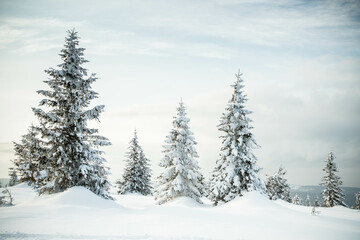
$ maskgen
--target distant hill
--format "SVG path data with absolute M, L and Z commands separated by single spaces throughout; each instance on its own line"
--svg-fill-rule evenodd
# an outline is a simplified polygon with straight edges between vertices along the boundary
M 303 203 L 303 205 L 307 195 L 309 195 L 312 204 L 314 200 L 314 196 L 317 194 L 319 198 L 320 202 L 322 202 L 321 197 L 322 197 L 321 193 L 324 189 L 324 187 L 322 186 L 291 186 L 291 197 L 292 197 L 297 193 L 302 199 Z M 354 187 L 342 187 L 345 198 L 344 202 L 350 207 L 354 205 L 355 199 L 355 193 L 359 192 L 360 188 Z

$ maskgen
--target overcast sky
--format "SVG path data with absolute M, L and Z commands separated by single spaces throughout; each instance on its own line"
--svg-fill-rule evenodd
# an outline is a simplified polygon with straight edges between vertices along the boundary
M 14 159 L 12 141 L 19 141 L 31 123 L 36 123 L 36 119 L 31 110 L 42 98 L 35 91 L 47 88 L 44 70 L 62 63 L 59 56 L 67 29 L 76 28 L 81 38 L 80 46 L 86 48 L 85 56 L 90 62 L 84 66 L 100 78 L 93 86 L 100 96 L 93 104 L 104 104 L 106 108 L 100 119 L 102 123 L 92 123 L 100 129 L 100 133 L 110 139 L 113 145 L 104 149 L 112 174 L 109 179 L 113 181 L 121 176 L 125 154 L 135 127 L 138 131 L 139 141 L 152 164 L 155 177 L 162 170 L 157 166 L 162 156 L 162 145 L 172 126 L 172 120 L 181 97 L 187 108 L 190 126 L 198 143 L 199 163 L 206 178 L 213 169 L 218 158 L 221 145 L 220 134 L 216 127 L 232 93 L 231 84 L 236 80 L 234 75 L 240 68 L 245 82 L 245 91 L 248 97 L 247 108 L 252 111 L 255 138 L 262 147 L 255 151 L 263 178 L 282 165 L 288 170 L 287 176 L 290 184 L 303 185 L 316 185 L 320 183 L 327 154 L 333 150 L 344 185 L 360 187 L 360 1 L 266 1 L 262 0 L 196 1 L 68 1 L 10 1 L 0 0 L 0 177 L 7 177 L 10 159 Z

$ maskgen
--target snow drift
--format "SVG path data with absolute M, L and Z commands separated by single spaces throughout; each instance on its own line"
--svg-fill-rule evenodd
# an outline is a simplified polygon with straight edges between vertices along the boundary
M 36 204 L 44 206 L 57 206 L 62 205 L 73 206 L 77 206 L 92 208 L 116 208 L 120 206 L 117 203 L 113 201 L 105 199 L 93 193 L 89 190 L 84 187 L 73 187 L 63 192 L 51 195 L 46 195 L 37 199 L 34 199 L 30 204 Z
M 16 206 L 0 208 L 0 239 L 13 239 L 17 238 L 26 239 L 278 239 L 337 239 L 360 239 L 360 212 L 342 207 L 328 208 L 319 208 L 320 214 L 316 216 L 311 215 L 311 207 L 297 206 L 280 200 L 276 201 L 269 201 L 265 196 L 255 192 L 245 193 L 243 197 L 239 197 L 228 203 L 215 207 L 209 204 L 200 204 L 193 200 L 185 197 L 176 199 L 164 205 L 156 205 L 152 197 L 135 194 L 123 195 L 114 195 L 115 201 L 102 199 L 85 188 L 75 187 L 64 192 L 52 195 L 39 196 L 29 187 L 25 185 L 19 185 L 10 189 L 15 199 Z

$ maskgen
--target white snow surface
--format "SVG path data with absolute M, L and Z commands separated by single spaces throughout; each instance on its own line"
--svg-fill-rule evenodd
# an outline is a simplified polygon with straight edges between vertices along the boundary
M 360 211 L 342 207 L 326 208 L 316 208 L 320 212 L 317 216 L 311 215 L 312 207 L 298 206 L 280 200 L 272 201 L 257 192 L 250 192 L 227 203 L 216 207 L 212 206 L 207 199 L 203 199 L 204 204 L 200 204 L 191 198 L 181 197 L 162 205 L 156 205 L 152 196 L 143 196 L 138 194 L 112 195 L 115 200 L 106 200 L 81 187 L 74 187 L 62 193 L 41 196 L 37 196 L 36 192 L 25 184 L 21 184 L 9 188 L 15 200 L 15 206 L 0 208 L 0 239 L 151 239 L 227 239 L 293 239 L 327 239 L 360 239 Z

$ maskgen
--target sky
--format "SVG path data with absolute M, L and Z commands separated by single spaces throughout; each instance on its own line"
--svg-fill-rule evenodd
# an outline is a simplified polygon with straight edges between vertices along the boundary
M 89 124 L 100 129 L 100 134 L 110 139 L 112 146 L 104 147 L 107 166 L 111 168 L 110 181 L 121 178 L 126 152 L 133 133 L 137 129 L 139 141 L 152 165 L 154 178 L 163 170 L 158 165 L 163 155 L 162 146 L 172 127 L 172 120 L 181 98 L 187 108 L 188 116 L 191 120 L 189 125 L 197 142 L 198 161 L 204 175 L 208 179 L 220 154 L 221 140 L 217 126 L 232 93 L 231 84 L 236 80 L 235 74 L 239 69 L 243 74 L 245 90 L 248 100 L 245 107 L 253 112 L 249 117 L 253 120 L 253 133 L 261 148 L 254 150 L 263 179 L 272 174 L 282 165 L 286 170 L 289 183 L 295 185 L 316 185 L 320 183 L 328 153 L 334 151 L 339 172 L 345 186 L 360 187 L 360 1 L 285 0 L 273 1 L 260 0 L 158 1 L 67 1 L 14 1 L 0 0 L 0 177 L 7 177 L 14 154 L 12 141 L 19 141 L 32 123 L 36 124 L 37 120 L 30 108 L 37 106 L 42 97 L 35 92 L 48 87 L 43 81 L 48 77 L 44 70 L 57 67 L 61 62 L 59 54 L 63 46 L 67 30 L 75 28 L 81 38 L 80 47 L 86 48 L 85 57 L 89 62 L 83 66 L 100 78 L 92 87 L 100 96 L 91 105 L 105 104 L 105 110 L 99 121 Z

